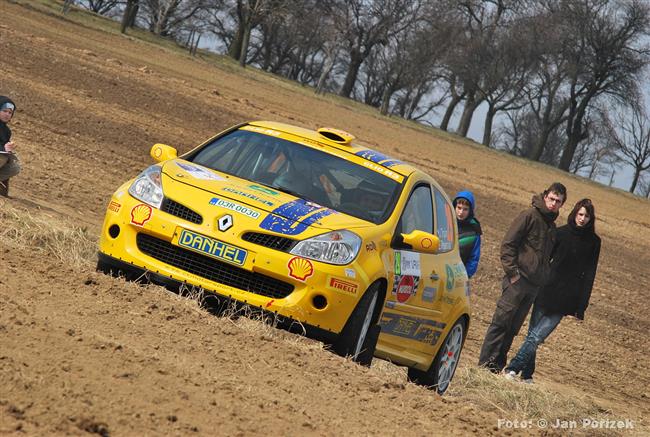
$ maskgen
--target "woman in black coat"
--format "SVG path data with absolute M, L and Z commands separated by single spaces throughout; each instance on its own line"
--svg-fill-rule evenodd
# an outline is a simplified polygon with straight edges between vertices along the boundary
M 505 369 L 506 378 L 515 379 L 519 371 L 524 382 L 532 383 L 532 378 L 535 368 L 536 349 L 552 332 L 564 316 L 572 316 L 580 320 L 584 320 L 584 313 L 589 303 L 599 257 L 601 241 L 595 231 L 596 218 L 593 204 L 590 199 L 581 199 L 574 207 L 568 218 L 568 224 L 558 228 L 556 244 L 553 252 L 552 265 L 552 280 L 540 292 L 535 303 L 530 320 L 527 337 L 516 355 Z

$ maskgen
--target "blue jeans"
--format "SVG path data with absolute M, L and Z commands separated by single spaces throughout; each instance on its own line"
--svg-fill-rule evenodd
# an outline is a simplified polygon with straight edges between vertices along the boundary
M 538 305 L 534 305 L 532 313 L 527 336 L 516 355 L 510 362 L 506 368 L 506 371 L 513 371 L 517 373 L 521 372 L 522 379 L 531 379 L 535 369 L 536 352 L 539 345 L 550 335 L 560 322 L 563 317 L 563 314 L 546 314 Z

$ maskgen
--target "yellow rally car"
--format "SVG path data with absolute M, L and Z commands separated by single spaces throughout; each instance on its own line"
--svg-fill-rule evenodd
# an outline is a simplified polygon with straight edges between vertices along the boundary
M 280 319 L 305 326 L 309 335 L 330 343 L 335 352 L 369 365 L 373 355 L 408 367 L 410 380 L 445 392 L 455 370 L 469 324 L 469 283 L 459 255 L 456 221 L 449 198 L 431 177 L 409 165 L 353 143 L 352 135 L 335 129 L 324 128 L 314 131 L 274 122 L 253 122 L 239 125 L 221 133 L 179 158 L 173 147 L 156 143 L 150 153 L 157 163 L 120 187 L 109 202 L 100 238 L 98 270 L 134 278 L 145 276 L 154 282 L 176 287 L 182 284 L 201 287 L 219 297 L 276 314 Z

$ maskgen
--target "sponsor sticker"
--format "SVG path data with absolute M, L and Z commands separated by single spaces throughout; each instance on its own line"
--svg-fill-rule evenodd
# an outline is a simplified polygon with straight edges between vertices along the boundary
M 419 276 L 403 275 L 395 275 L 395 279 L 393 287 L 392 293 L 396 298 L 398 302 L 403 303 L 407 301 L 410 297 L 416 294 L 419 283 Z
M 373 241 L 369 243 L 365 246 L 367 252 L 374 251 L 375 251 L 377 247 L 375 242 Z
M 211 257 L 223 260 L 238 265 L 243 265 L 246 259 L 247 251 L 245 250 L 206 236 L 183 229 L 178 240 L 178 245 L 207 255 Z
M 308 277 L 312 276 L 314 271 L 312 263 L 307 259 L 299 257 L 294 257 L 290 259 L 287 265 L 289 272 L 289 276 L 304 282 Z
M 141 203 L 137 205 L 132 208 L 130 213 L 131 217 L 131 223 L 138 226 L 143 226 L 152 216 L 152 207 L 146 204 Z
M 228 187 L 224 187 L 223 190 L 224 191 L 244 197 L 250 199 L 268 206 L 273 206 L 274 204 L 273 202 L 263 199 L 258 196 L 251 193 L 248 193 L 234 188 Z
M 119 212 L 121 208 L 121 204 L 115 201 L 113 201 L 111 200 L 108 207 L 109 210 L 117 213 L 118 212 Z
M 334 277 L 330 277 L 328 287 L 348 293 L 352 294 L 356 294 L 358 289 L 358 284 Z
M 404 177 L 399 174 L 380 165 L 371 162 L 365 161 L 363 163 L 364 167 L 366 167 L 374 171 L 384 175 L 396 181 L 401 183 Z
M 345 273 L 346 277 L 353 278 L 353 279 L 356 278 L 356 272 L 355 270 L 350 268 L 346 268 L 345 271 Z
M 446 288 L 449 292 L 449 290 L 453 289 L 455 280 L 454 273 L 450 265 L 446 264 L 445 266 L 447 277 L 446 286 Z
M 420 263 L 420 254 L 418 253 L 407 251 L 395 251 L 395 274 L 400 275 L 404 275 L 421 276 Z
M 422 300 L 428 302 L 433 302 L 435 299 L 437 291 L 437 287 L 424 287 L 422 294 Z
M 380 324 L 382 333 L 393 335 L 418 341 L 426 344 L 435 345 L 438 341 L 442 332 L 447 324 L 439 322 L 408 316 L 401 315 L 389 312 L 384 312 L 380 320 Z
M 279 206 L 275 209 L 262 220 L 259 226 L 260 228 L 287 235 L 297 235 L 303 232 L 311 225 L 328 216 L 337 212 L 333 210 L 303 199 L 299 199 L 285 203 Z
M 231 201 L 214 197 L 209 202 L 210 206 L 211 205 L 220 207 L 228 209 L 248 217 L 255 219 L 259 218 L 260 214 L 259 212 L 247 207 Z
M 224 180 L 224 178 L 206 169 L 193 165 L 187 164 L 180 162 L 176 162 L 176 165 L 197 179 L 206 180 Z
M 278 192 L 269 188 L 267 188 L 263 186 L 257 185 L 249 185 L 249 188 L 270 195 L 275 196 L 279 194 Z
M 269 135 L 277 137 L 281 136 L 280 132 L 269 128 L 265 128 L 257 126 L 247 125 L 241 129 L 246 130 L 258 132 Z

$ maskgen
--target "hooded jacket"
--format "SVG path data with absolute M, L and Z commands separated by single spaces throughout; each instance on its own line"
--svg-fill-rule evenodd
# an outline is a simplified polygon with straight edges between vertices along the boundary
M 5 151 L 4 145 L 11 140 L 11 131 L 7 124 L 0 121 L 0 151 Z M 0 107 L 5 103 L 11 103 L 15 106 L 14 102 L 6 96 L 0 96 Z
M 532 201 L 532 207 L 524 211 L 513 221 L 502 242 L 501 249 L 501 262 L 506 276 L 510 278 L 520 274 L 533 284 L 539 286 L 545 285 L 550 277 L 550 262 L 556 236 L 556 228 L 554 222 L 559 213 L 547 210 L 542 194 L 533 196 Z
M 580 319 L 584 319 L 584 314 L 589 302 L 596 273 L 601 244 L 601 239 L 595 234 L 592 221 L 584 228 L 578 228 L 574 221 L 557 229 L 557 241 L 553 253 L 553 257 L 551 265 L 552 277 L 550 282 L 539 294 L 537 302 L 547 313 L 553 314 L 572 315 Z
M 470 207 L 468 217 L 464 220 L 457 219 L 459 238 L 459 245 L 460 255 L 466 269 L 468 277 L 472 277 L 477 270 L 481 252 L 481 238 L 482 232 L 480 222 L 474 217 L 475 201 L 473 193 L 469 191 L 461 191 L 455 197 L 453 201 L 454 209 L 456 206 L 457 200 L 461 198 L 465 199 L 470 203 Z

